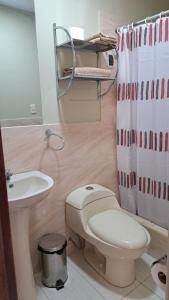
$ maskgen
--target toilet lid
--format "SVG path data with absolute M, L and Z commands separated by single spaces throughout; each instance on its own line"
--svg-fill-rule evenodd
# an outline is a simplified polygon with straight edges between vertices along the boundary
M 88 225 L 91 231 L 98 237 L 104 241 L 110 244 L 114 245 L 128 249 L 135 249 L 140 248 L 145 246 L 148 240 L 148 238 L 143 226 L 142 226 L 136 221 L 132 218 L 126 214 L 119 210 L 107 210 L 91 217 L 88 222 Z

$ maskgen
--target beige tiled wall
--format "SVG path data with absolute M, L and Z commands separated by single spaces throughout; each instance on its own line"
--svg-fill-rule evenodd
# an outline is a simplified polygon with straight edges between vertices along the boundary
M 74 189 L 84 184 L 93 183 L 99 183 L 117 192 L 116 169 L 115 127 L 116 107 L 116 99 L 112 92 L 103 99 L 101 104 L 102 118 L 101 122 L 89 123 L 85 123 L 49 125 L 6 128 L 3 129 L 3 142 L 6 168 L 10 168 L 15 173 L 30 170 L 39 170 L 47 174 L 53 178 L 55 182 L 54 187 L 47 198 L 36 206 L 32 208 L 30 230 L 31 250 L 34 268 L 37 269 L 38 263 L 37 242 L 39 237 L 43 234 L 49 232 L 65 232 L 64 200 L 67 194 Z M 57 152 L 47 148 L 44 141 L 45 128 L 51 128 L 54 132 L 61 133 L 65 139 L 65 146 L 64 150 Z

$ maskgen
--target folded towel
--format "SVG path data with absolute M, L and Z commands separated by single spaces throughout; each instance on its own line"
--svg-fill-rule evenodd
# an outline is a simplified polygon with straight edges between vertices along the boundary
M 117 43 L 107 38 L 96 38 L 91 40 L 88 42 L 94 44 L 105 45 L 115 47 L 116 47 Z
M 85 40 L 87 41 L 91 41 L 97 39 L 101 39 L 99 40 L 105 39 L 109 41 L 111 41 L 115 43 L 117 42 L 117 39 L 116 38 L 111 36 L 105 35 L 102 33 L 98 33 L 93 35 L 87 39 Z
M 104 69 L 100 68 L 90 67 L 76 67 L 75 70 L 75 76 L 84 76 L 88 77 L 87 76 L 110 77 L 111 75 L 111 70 Z M 72 68 L 65 68 L 63 72 L 63 76 L 66 76 L 71 74 L 72 72 Z

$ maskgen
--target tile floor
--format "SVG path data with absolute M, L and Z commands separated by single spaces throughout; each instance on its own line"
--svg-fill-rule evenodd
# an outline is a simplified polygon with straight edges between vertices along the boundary
M 49 289 L 42 286 L 40 279 L 40 274 L 36 278 L 37 284 L 36 288 L 37 292 L 37 300 L 89 300 L 119 300 L 121 299 L 128 300 L 132 299 L 133 300 L 137 299 L 142 300 L 156 300 L 165 299 L 164 293 L 161 289 L 157 288 L 153 281 L 151 277 L 150 271 L 150 267 L 152 263 L 155 259 L 149 255 L 145 254 L 137 261 L 136 266 L 136 279 L 134 283 L 128 287 L 124 288 L 120 288 L 112 286 L 106 282 L 86 263 L 80 250 L 75 250 L 72 254 L 68 259 L 68 269 L 69 277 L 67 281 L 64 289 L 57 291 L 54 289 Z

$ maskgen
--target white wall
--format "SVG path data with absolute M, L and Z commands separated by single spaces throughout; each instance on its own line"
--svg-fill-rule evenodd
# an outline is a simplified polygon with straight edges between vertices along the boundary
M 79 26 L 84 28 L 86 37 L 99 31 L 100 27 L 99 17 L 100 13 L 111 14 L 114 21 L 114 27 L 141 19 L 147 16 L 168 8 L 168 3 L 164 0 L 96 0 L 50 0 L 46 1 L 38 0 L 34 0 L 35 4 L 37 39 L 40 73 L 40 77 L 43 108 L 43 118 L 45 123 L 59 121 L 59 106 L 57 102 L 56 89 L 56 77 L 55 70 L 54 49 L 52 25 L 55 21 L 58 26 L 59 24 L 68 28 L 72 26 Z
M 37 40 L 38 54 L 39 63 L 40 79 L 41 93 L 42 107 L 42 111 L 43 119 L 44 123 L 54 123 L 59 121 L 59 117 L 56 86 L 55 62 L 54 55 L 53 29 L 53 23 L 56 22 L 56 13 L 57 9 L 56 5 L 57 1 L 53 0 L 47 1 L 35 0 L 34 3 L 35 7 L 36 27 Z
M 42 116 L 41 105 L 40 85 L 39 76 L 37 50 L 36 39 L 35 20 L 34 15 L 30 13 L 26 13 L 22 11 L 0 5 L 0 37 L 1 41 L 0 46 L 0 119 L 10 119 L 38 117 Z M 31 115 L 29 105 L 32 103 L 36 104 L 37 111 L 37 115 Z
M 117 25 L 122 25 L 126 23 L 131 22 L 155 13 L 169 8 L 169 3 L 165 0 L 121 0 L 62 0 L 52 1 L 54 0 L 49 0 L 47 4 L 55 5 L 56 21 L 58 25 L 62 25 L 66 27 L 79 26 L 85 28 L 85 36 L 87 37 L 91 34 L 97 32 L 99 23 L 98 20 L 98 15 L 100 11 L 111 14 L 114 18 Z M 35 0 L 35 2 L 38 1 L 40 0 Z

